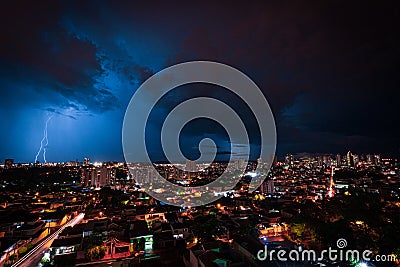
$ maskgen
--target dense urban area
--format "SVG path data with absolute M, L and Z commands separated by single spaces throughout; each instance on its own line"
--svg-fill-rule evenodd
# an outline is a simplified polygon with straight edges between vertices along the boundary
M 338 262 L 325 258 L 316 261 L 302 260 L 290 263 L 291 266 L 396 266 L 400 257 L 400 194 L 399 163 L 397 159 L 382 157 L 376 154 L 356 155 L 349 151 L 346 155 L 287 155 L 281 160 L 275 159 L 266 178 L 258 190 L 249 193 L 248 186 L 251 179 L 258 175 L 255 171 L 257 164 L 267 164 L 260 160 L 248 163 L 236 187 L 221 194 L 220 199 L 208 205 L 197 207 L 177 207 L 165 204 L 147 195 L 136 181 L 135 176 L 144 175 L 147 180 L 155 174 L 145 168 L 129 169 L 126 163 L 108 162 L 92 162 L 86 158 L 82 162 L 19 164 L 8 158 L 0 167 L 0 226 L 1 266 L 199 266 L 284 266 L 274 257 L 265 261 L 260 260 L 256 254 L 265 247 L 300 251 L 306 249 L 320 251 L 329 247 L 336 247 L 337 240 L 344 239 L 348 249 L 370 250 L 373 255 L 385 256 L 386 261 L 366 263 L 354 260 Z M 171 182 L 185 186 L 206 184 L 218 177 L 227 168 L 227 163 L 215 162 L 200 171 L 195 162 L 188 161 L 184 167 L 188 171 L 178 171 L 172 164 L 154 164 L 159 174 Z M 232 173 L 237 173 L 245 163 L 237 158 Z

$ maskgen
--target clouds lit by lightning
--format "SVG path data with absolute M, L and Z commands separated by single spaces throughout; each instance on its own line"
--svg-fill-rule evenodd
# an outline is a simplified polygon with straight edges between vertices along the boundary
M 44 127 L 43 137 L 40 143 L 40 147 L 35 157 L 35 164 L 38 160 L 38 158 L 40 154 L 43 148 L 43 157 L 44 163 L 47 163 L 46 156 L 46 149 L 48 145 L 48 124 L 51 119 L 54 116 L 52 115 L 48 117 L 45 123 L 45 129 Z

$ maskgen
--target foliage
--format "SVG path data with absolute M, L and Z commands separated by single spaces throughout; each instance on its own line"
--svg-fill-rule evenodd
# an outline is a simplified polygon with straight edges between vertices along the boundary
M 27 251 L 28 250 L 26 246 L 25 246 L 21 248 L 20 247 L 19 252 L 21 254 L 25 254 Z
M 85 238 L 84 240 L 84 244 L 83 245 L 84 249 L 87 249 L 92 247 L 101 245 L 103 242 L 101 233 L 100 233 L 97 231 L 93 231 L 93 232 L 90 236 Z
M 290 221 L 291 230 L 299 240 L 303 241 L 305 237 L 311 241 L 316 242 L 325 246 L 333 246 L 340 237 L 346 239 L 351 248 L 360 250 L 367 249 L 384 254 L 388 254 L 393 253 L 393 248 L 398 247 L 398 237 L 400 234 L 400 217 L 394 212 L 386 212 L 386 205 L 391 205 L 381 201 L 380 196 L 372 193 L 367 193 L 353 188 L 349 188 L 350 195 L 339 198 L 326 199 L 320 202 L 307 202 L 301 203 L 299 207 L 300 213 L 295 215 Z
M 199 240 L 208 241 L 212 241 L 214 240 L 213 236 L 217 234 L 221 234 L 222 233 L 220 232 L 225 230 L 223 223 L 215 218 L 215 217 L 211 215 L 201 217 L 197 218 L 193 226 L 193 234 L 199 238 Z
M 88 248 L 85 252 L 85 258 L 89 260 L 96 259 L 100 259 L 104 257 L 106 253 L 107 248 L 106 247 L 101 245 L 102 246 L 95 246 Z
M 13 262 L 18 259 L 18 255 L 16 254 L 12 254 L 11 256 L 10 254 L 9 261 Z
M 114 190 L 108 187 L 104 187 L 99 191 L 99 195 L 101 202 L 102 206 L 108 206 L 121 208 L 123 205 L 124 201 L 129 200 L 129 197 L 121 191 L 119 190 Z
M 42 257 L 41 262 L 42 263 L 46 263 L 50 262 L 50 259 L 46 257 Z

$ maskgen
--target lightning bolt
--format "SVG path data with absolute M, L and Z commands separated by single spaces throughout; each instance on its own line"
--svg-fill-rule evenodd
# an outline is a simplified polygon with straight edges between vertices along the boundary
M 34 162 L 36 163 L 40 154 L 43 148 L 43 158 L 45 163 L 47 163 L 46 156 L 46 150 L 48 143 L 48 139 L 47 134 L 48 136 L 47 128 L 48 130 L 48 124 L 51 119 L 54 116 L 52 115 L 48 117 L 46 121 L 44 130 L 43 135 L 43 137 L 40 143 L 40 147 L 35 157 L 35 161 Z

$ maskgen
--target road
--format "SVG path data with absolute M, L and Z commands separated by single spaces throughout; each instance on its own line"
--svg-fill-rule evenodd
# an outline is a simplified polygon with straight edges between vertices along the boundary
M 55 232 L 47 237 L 21 258 L 12 265 L 11 267 L 15 267 L 19 266 L 24 267 L 33 266 L 37 266 L 41 259 L 42 259 L 43 255 L 44 252 L 49 249 L 54 239 L 56 239 L 58 236 L 66 227 L 73 226 L 81 222 L 84 217 L 84 213 L 80 213 L 80 214 L 70 221 L 61 227 Z

